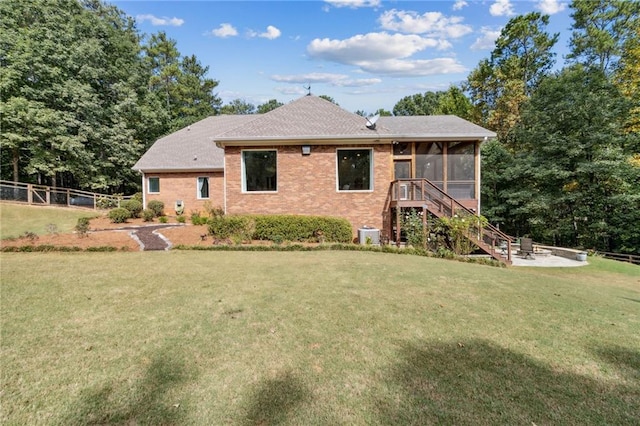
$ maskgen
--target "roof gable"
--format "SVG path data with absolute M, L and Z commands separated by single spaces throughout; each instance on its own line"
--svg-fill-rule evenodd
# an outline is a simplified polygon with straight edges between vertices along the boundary
M 348 137 L 367 137 L 376 136 L 376 131 L 367 128 L 367 122 L 366 118 L 347 111 L 333 103 L 317 96 L 307 95 L 271 111 L 244 125 L 217 136 L 215 141 L 282 139 L 312 139 L 316 138 L 320 139 Z
M 149 148 L 133 167 L 134 170 L 148 171 L 214 170 L 224 168 L 224 151 L 213 143 L 212 137 L 255 119 L 257 115 L 221 115 L 217 116 L 211 116 L 159 139 Z

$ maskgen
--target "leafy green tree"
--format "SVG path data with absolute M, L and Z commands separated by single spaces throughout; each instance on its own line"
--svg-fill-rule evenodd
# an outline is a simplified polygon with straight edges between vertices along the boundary
M 528 210 L 531 233 L 540 240 L 559 244 L 612 251 L 619 250 L 640 251 L 640 242 L 637 226 L 640 221 L 640 169 L 634 162 L 629 147 L 637 144 L 638 135 L 623 132 L 625 118 L 630 106 L 628 102 L 600 70 L 575 66 L 564 70 L 559 75 L 550 77 L 543 82 L 524 109 L 521 123 L 515 131 L 523 149 L 518 155 L 522 157 L 518 186 L 527 188 L 528 201 L 520 200 L 518 207 Z
M 640 25 L 640 2 L 624 0 L 573 0 L 570 6 L 573 10 L 572 16 L 574 20 L 572 37 L 570 42 L 571 52 L 567 57 L 576 62 L 591 66 L 595 66 L 603 72 L 609 73 L 616 68 L 617 62 L 623 53 L 624 47 L 629 37 L 637 36 L 637 29 Z
M 107 190 L 123 190 L 133 176 L 130 166 L 141 153 L 142 145 L 137 137 L 139 128 L 134 122 L 136 116 L 141 116 L 141 99 L 145 93 L 135 85 L 141 69 L 139 59 L 139 38 L 133 21 L 116 8 L 97 1 L 53 0 L 9 0 L 0 3 L 0 10 L 3 41 L 0 45 L 2 72 L 0 78 L 3 100 L 3 127 L 0 139 L 3 160 L 2 177 L 34 180 L 43 183 Z M 10 156 L 11 171 L 5 168 L 6 156 Z
M 178 82 L 179 96 L 177 100 L 177 110 L 174 115 L 175 128 L 182 128 L 189 124 L 200 120 L 216 113 L 222 103 L 218 96 L 212 92 L 218 85 L 218 81 L 208 78 L 209 66 L 203 66 L 194 55 L 183 57 L 180 64 L 180 74 L 178 78 Z
M 221 114 L 235 115 L 254 114 L 256 113 L 256 107 L 252 104 L 245 101 L 241 99 L 234 99 L 227 104 L 222 106 L 220 110 Z
M 640 132 L 640 26 L 637 26 L 634 32 L 626 41 L 623 47 L 623 52 L 616 71 L 615 78 L 615 83 L 623 95 L 630 101 L 632 106 L 625 128 L 626 132 Z M 637 150 L 640 151 L 640 146 Z
M 447 91 L 441 93 L 439 97 L 437 106 L 435 110 L 435 114 L 446 115 L 454 115 L 467 120 L 472 120 L 473 116 L 473 106 L 470 100 L 464 93 L 460 87 L 452 85 Z
M 443 92 L 433 92 L 429 91 L 422 94 L 420 93 L 404 97 L 394 105 L 393 111 L 393 115 L 399 116 L 436 115 L 439 103 L 439 100 Z
M 510 131 L 519 122 L 521 105 L 530 97 L 543 77 L 548 74 L 554 63 L 554 54 L 552 50 L 558 38 L 558 34 L 549 35 L 545 30 L 549 22 L 549 16 L 534 12 L 512 18 L 507 24 L 496 41 L 496 48 L 492 51 L 490 60 L 482 60 L 468 77 L 465 88 L 471 94 L 471 100 L 477 109 L 473 116 L 475 121 L 496 131 L 503 143 L 508 143 L 507 137 Z
M 275 109 L 279 107 L 285 105 L 275 99 L 271 99 L 265 103 L 258 106 L 257 109 L 257 113 L 259 114 L 263 114 Z

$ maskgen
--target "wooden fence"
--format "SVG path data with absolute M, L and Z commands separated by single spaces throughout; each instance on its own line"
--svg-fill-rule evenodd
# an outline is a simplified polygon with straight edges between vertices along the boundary
M 23 203 L 31 205 L 39 205 L 73 207 L 77 207 L 95 209 L 108 209 L 120 206 L 121 201 L 131 199 L 131 196 L 123 196 L 109 195 L 73 189 L 46 186 L 26 183 L 0 180 L 0 200 Z
M 640 256 L 631 254 L 612 253 L 606 252 L 597 252 L 597 254 L 605 258 L 619 261 L 628 262 L 633 264 L 640 265 Z

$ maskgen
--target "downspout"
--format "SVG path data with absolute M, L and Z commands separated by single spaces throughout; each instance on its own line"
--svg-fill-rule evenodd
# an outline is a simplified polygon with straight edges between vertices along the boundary
M 226 216 L 227 212 L 227 181 L 226 160 L 226 155 L 223 155 L 223 206 L 225 214 Z
M 146 193 L 145 178 L 145 174 L 142 170 L 138 170 L 139 174 L 140 172 L 142 176 L 142 195 L 143 201 L 142 199 L 143 207 L 143 208 L 147 208 L 146 199 Z

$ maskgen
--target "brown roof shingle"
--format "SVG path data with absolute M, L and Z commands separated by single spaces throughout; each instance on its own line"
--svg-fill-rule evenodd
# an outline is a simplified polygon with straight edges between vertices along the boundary
M 146 172 L 163 171 L 204 170 L 222 170 L 224 166 L 224 150 L 216 146 L 211 138 L 249 121 L 256 119 L 256 115 L 221 115 L 219 116 L 211 116 L 157 140 L 137 162 L 133 167 L 134 170 L 140 170 Z
M 350 143 L 358 142 L 365 143 L 389 143 L 396 140 L 477 140 L 496 137 L 495 133 L 455 116 L 405 116 L 379 117 L 374 129 L 366 126 L 370 123 L 366 118 L 347 111 L 335 104 L 317 96 L 308 95 L 261 115 L 230 115 L 212 116 L 160 139 L 143 155 L 133 168 L 145 172 L 194 170 L 222 170 L 224 166 L 224 150 L 217 145 L 250 145 L 332 141 Z

